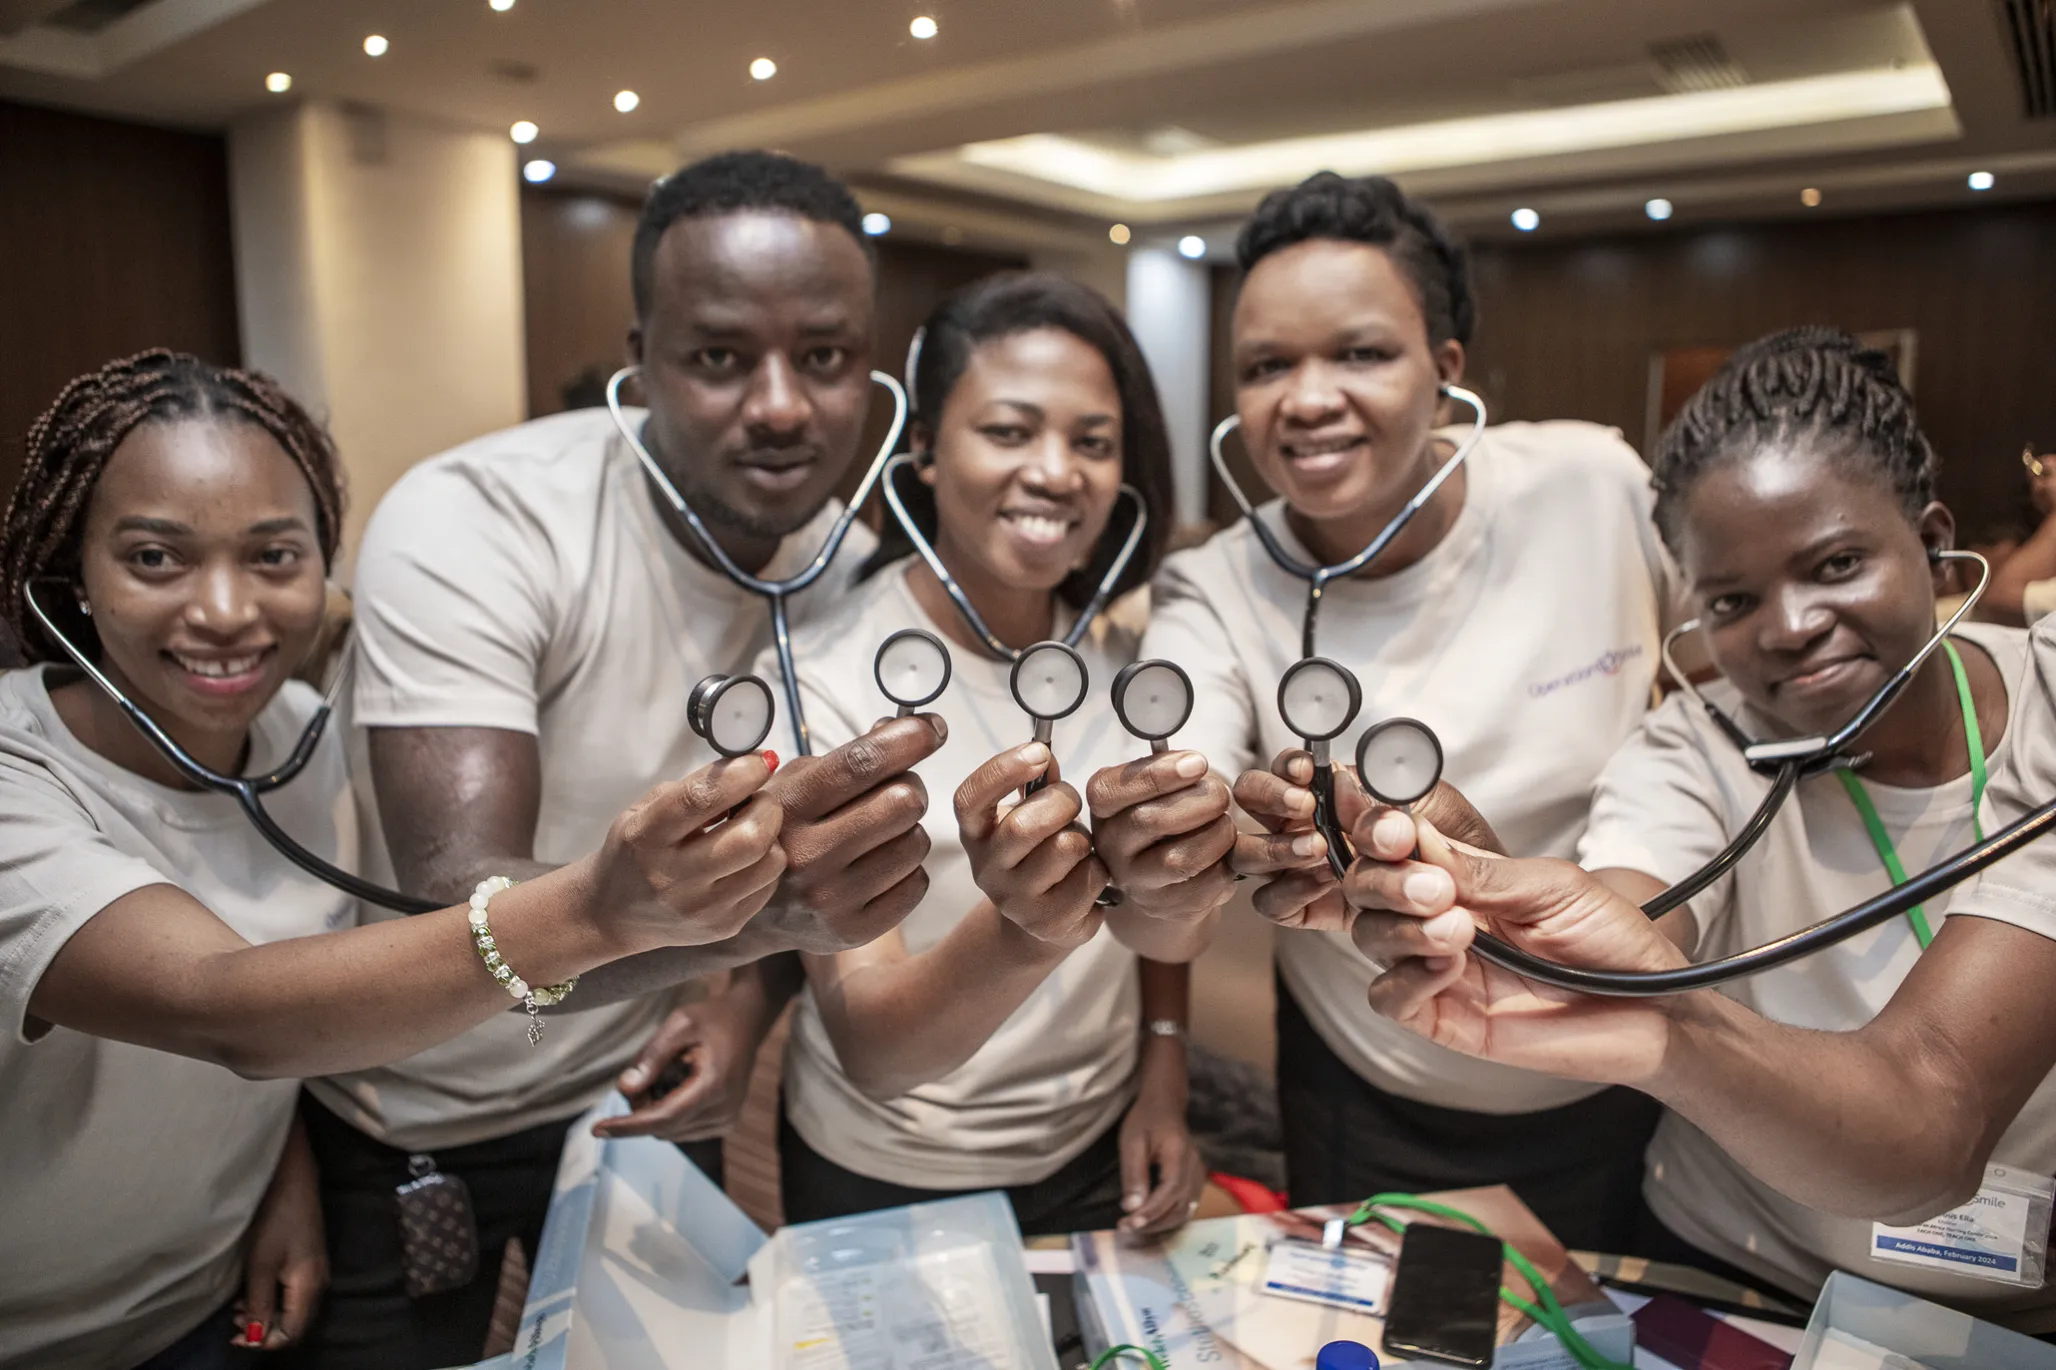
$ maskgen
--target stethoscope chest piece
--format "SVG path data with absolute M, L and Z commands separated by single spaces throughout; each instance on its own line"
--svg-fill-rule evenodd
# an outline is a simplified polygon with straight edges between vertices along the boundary
M 1351 671 L 1328 658 L 1308 657 L 1296 661 L 1282 676 L 1276 698 L 1280 715 L 1290 730 L 1310 743 L 1326 743 L 1347 729 L 1361 709 L 1361 687 Z
M 690 691 L 687 703 L 689 727 L 718 753 L 731 759 L 758 750 L 768 735 L 776 714 L 770 687 L 759 677 L 749 674 L 715 674 L 700 681 Z
M 1034 740 L 1049 746 L 1054 721 L 1072 714 L 1083 704 L 1090 685 L 1089 674 L 1082 656 L 1068 644 L 1048 639 L 1027 648 L 1014 660 L 1009 679 L 1010 689 L 1017 703 L 1034 721 Z M 1033 794 L 1047 784 L 1046 774 L 1024 785 L 1024 794 Z
M 1089 674 L 1083 659 L 1075 649 L 1061 642 L 1051 640 L 1038 643 L 1024 650 L 1014 663 L 1010 673 L 1010 688 L 1018 704 L 1037 722 L 1039 732 L 1049 723 L 1075 712 L 1083 703 L 1089 687 Z
M 1395 807 L 1407 807 L 1428 795 L 1439 781 L 1444 759 L 1437 735 L 1425 724 L 1408 717 L 1387 719 L 1370 728 L 1360 737 L 1356 751 L 1357 773 L 1361 784 L 1374 799 Z
M 1307 741 L 1313 764 L 1310 788 L 1315 801 L 1314 825 L 1326 842 L 1329 867 L 1339 881 L 1346 874 L 1349 858 L 1336 811 L 1333 772 L 1329 743 L 1355 721 L 1362 703 L 1360 684 L 1352 672 L 1331 659 L 1308 656 L 1296 661 L 1281 677 L 1277 699 L 1279 714 L 1290 730 Z
M 1194 691 L 1185 671 L 1170 661 L 1147 658 L 1127 665 L 1116 675 L 1111 690 L 1112 704 L 1120 721 L 1130 733 L 1151 743 L 1153 753 L 1166 750 L 1168 738 L 1182 727 L 1189 718 L 1194 704 Z
M 874 660 L 874 677 L 882 693 L 898 707 L 898 717 L 905 717 L 934 701 L 946 690 L 952 675 L 952 660 L 946 645 L 937 636 L 922 629 L 908 628 L 895 631 L 880 645 Z

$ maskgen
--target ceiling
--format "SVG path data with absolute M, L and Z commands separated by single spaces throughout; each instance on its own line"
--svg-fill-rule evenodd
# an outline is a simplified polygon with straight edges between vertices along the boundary
M 1547 234 L 1646 229 L 1645 200 L 1668 198 L 1677 222 L 1970 203 L 1969 172 L 1992 172 L 1995 198 L 2056 198 L 2056 116 L 2029 117 L 2037 92 L 2023 82 L 2010 25 L 2042 26 L 2027 73 L 2056 83 L 2056 17 L 2051 0 L 1154 0 L 756 0 L 734 5 L 653 0 L 520 0 L 498 13 L 484 0 L 0 0 L 0 96 L 188 126 L 221 127 L 284 99 L 361 102 L 488 130 L 530 119 L 542 129 L 532 154 L 554 160 L 564 181 L 634 190 L 693 155 L 734 145 L 776 146 L 832 165 L 903 232 L 1012 245 L 1101 242 L 1117 220 L 1144 242 L 1193 233 L 1223 251 L 1237 219 L 1268 188 L 1319 167 L 1391 171 L 1473 236 L 1510 235 L 1513 208 L 1535 208 Z M 763 56 L 778 64 L 771 80 L 752 80 L 748 65 Z M 290 72 L 291 92 L 267 94 L 265 77 Z M 924 42 L 908 30 L 924 14 L 938 30 Z M 640 94 L 633 112 L 613 108 L 620 89 Z M 365 55 L 371 32 L 390 40 L 384 56 Z M 1800 205 L 1803 187 L 1822 191 L 1818 210 Z

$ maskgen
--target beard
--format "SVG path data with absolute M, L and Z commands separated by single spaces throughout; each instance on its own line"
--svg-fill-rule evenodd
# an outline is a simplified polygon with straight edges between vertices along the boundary
M 809 524 L 826 503 L 826 498 L 812 503 L 810 507 L 793 509 L 790 513 L 759 514 L 739 509 L 708 488 L 680 484 L 681 493 L 698 516 L 710 527 L 757 539 L 782 539 Z

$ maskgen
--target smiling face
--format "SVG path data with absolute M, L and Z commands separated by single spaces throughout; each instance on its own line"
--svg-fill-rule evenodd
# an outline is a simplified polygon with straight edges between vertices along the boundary
M 1933 633 L 1938 571 L 1927 550 L 1951 546 L 1954 522 L 1944 506 L 1933 503 L 1911 522 L 1892 488 L 1811 446 L 1797 451 L 1763 450 L 1718 464 L 1699 476 L 1687 492 L 1678 531 L 1679 559 L 1696 599 L 1714 663 L 1757 710 L 1799 735 L 1828 734 L 1848 721 L 1879 687 L 1914 657 Z
M 1432 459 L 1429 442 L 1442 382 L 1461 378 L 1464 349 L 1455 340 L 1432 345 L 1418 295 L 1401 269 L 1383 248 L 1363 243 L 1314 238 L 1275 252 L 1257 262 L 1243 284 L 1233 320 L 1233 361 L 1242 438 L 1260 474 L 1296 511 L 1317 523 L 1371 523 L 1371 532 L 1420 488 Z
M 667 230 L 656 249 L 650 310 L 630 338 L 650 408 L 648 434 L 654 453 L 690 503 L 710 524 L 749 539 L 776 539 L 805 525 L 827 501 L 856 451 L 869 401 L 869 360 L 873 285 L 870 264 L 844 228 L 787 214 L 749 211 L 680 220 Z
M 82 531 L 81 574 L 106 673 L 188 748 L 235 754 L 249 725 L 304 658 L 323 619 L 325 587 L 314 494 L 300 469 L 271 435 L 257 425 L 227 418 L 147 422 L 131 431 L 113 452 L 90 494 Z
M 974 350 L 943 408 L 932 446 L 934 461 L 921 470 L 937 496 L 937 550 L 976 600 L 981 586 L 1051 592 L 1090 558 L 1110 516 L 1123 481 L 1123 416 L 1119 390 L 1108 362 L 1094 346 L 1059 328 L 1040 328 L 985 341 Z

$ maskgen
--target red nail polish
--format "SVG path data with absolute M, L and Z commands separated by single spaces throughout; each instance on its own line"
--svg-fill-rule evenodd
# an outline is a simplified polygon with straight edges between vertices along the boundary
M 768 770 L 774 773 L 780 764 L 779 757 L 775 750 L 765 749 L 762 755 Z
M 251 1346 L 261 1346 L 264 1338 L 264 1327 L 261 1321 L 253 1320 L 247 1324 L 245 1331 L 245 1340 Z

